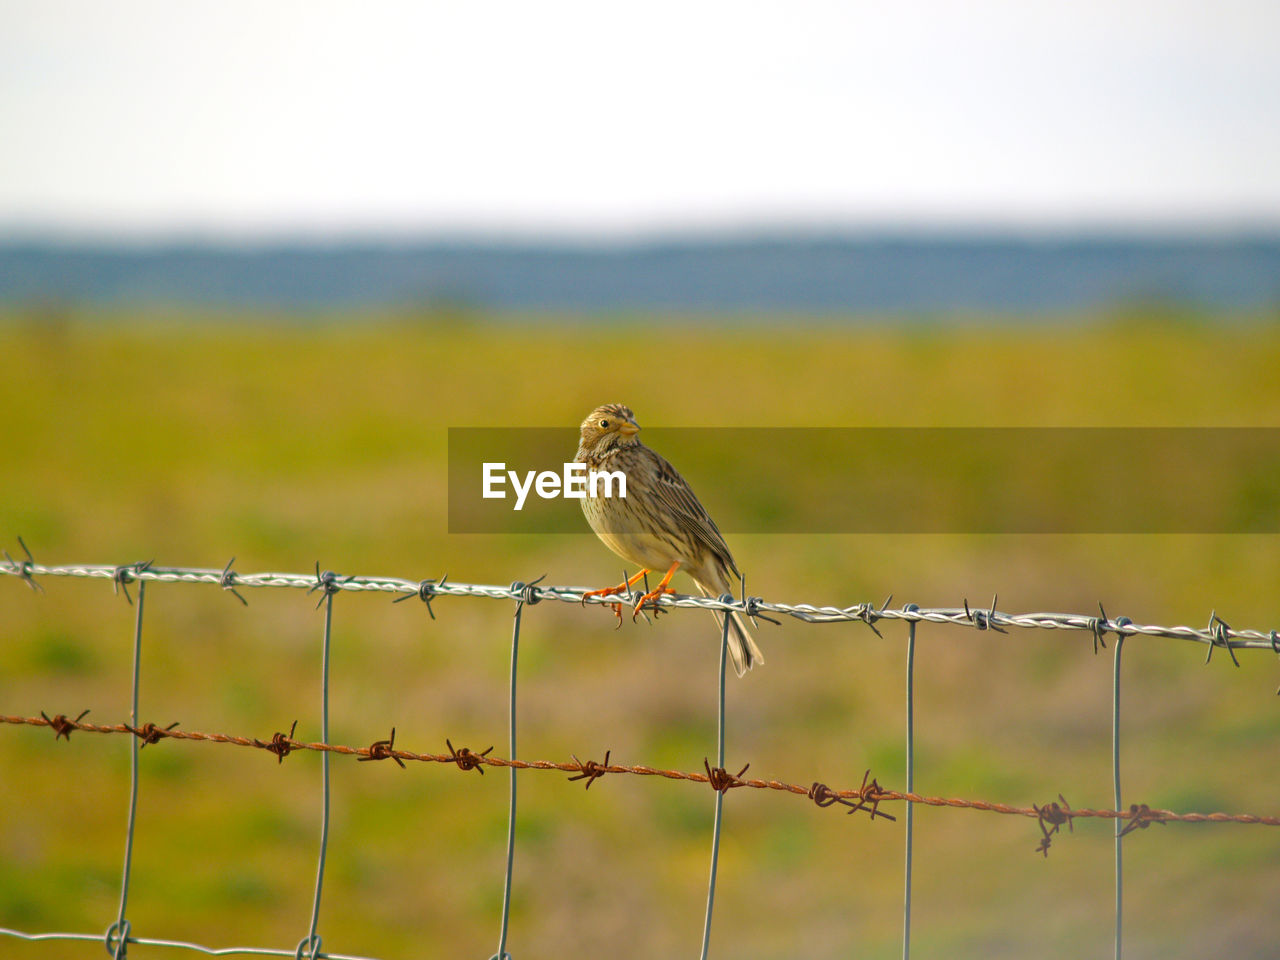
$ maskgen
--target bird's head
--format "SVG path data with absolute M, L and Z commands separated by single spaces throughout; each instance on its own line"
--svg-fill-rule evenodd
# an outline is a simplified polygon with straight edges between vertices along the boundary
M 580 426 L 580 441 L 577 459 L 584 462 L 598 460 L 619 448 L 636 445 L 640 442 L 635 435 L 641 430 L 630 408 L 620 404 L 605 404 L 594 409 Z

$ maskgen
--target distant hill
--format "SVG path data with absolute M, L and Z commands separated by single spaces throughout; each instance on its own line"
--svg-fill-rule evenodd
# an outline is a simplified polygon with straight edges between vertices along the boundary
M 260 246 L 99 244 L 0 240 L 0 303 L 173 303 L 301 309 L 447 304 L 496 309 L 576 311 L 642 310 L 938 313 L 956 311 L 1033 313 L 1092 308 L 1119 303 L 1178 302 L 1213 308 L 1254 309 L 1280 304 L 1280 235 L 1221 237 L 1057 236 L 1050 238 L 986 235 L 871 235 L 798 238 L 677 240 L 620 245 L 449 242 L 443 240 L 322 245 L 287 243 Z

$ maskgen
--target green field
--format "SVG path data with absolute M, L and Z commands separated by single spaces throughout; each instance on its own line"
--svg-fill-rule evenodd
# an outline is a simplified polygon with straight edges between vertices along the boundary
M 20 534 L 42 562 L 132 563 L 295 571 L 314 569 L 502 584 L 546 574 L 548 584 L 615 583 L 621 564 L 590 534 L 526 537 L 447 533 L 447 426 L 562 426 L 569 458 L 580 419 L 597 403 L 620 400 L 651 426 L 1272 426 L 1280 424 L 1280 330 L 1273 317 L 1246 323 L 1131 314 L 1030 327 L 805 323 L 797 328 L 612 317 L 597 322 L 425 314 L 342 318 L 213 317 L 152 311 L 144 317 L 10 314 L 2 318 L 0 545 L 16 556 Z M 811 603 L 986 604 L 997 593 L 1002 611 L 1106 611 L 1142 622 L 1203 626 L 1213 609 L 1235 627 L 1280 628 L 1280 539 L 1273 535 L 808 536 L 755 534 L 730 538 L 753 594 Z M 144 749 L 129 917 L 136 936 L 292 949 L 308 930 L 319 826 L 319 756 L 302 752 L 287 758 L 213 743 L 164 742 Z M 713 794 L 704 787 L 652 778 L 606 776 L 587 792 L 560 773 L 522 773 L 509 952 L 516 958 L 696 956 L 706 891 Z M 490 957 L 497 942 L 506 834 L 507 775 L 335 758 L 329 861 L 319 927 L 325 950 L 382 957 Z M 917 657 L 917 790 L 1028 806 L 1065 796 L 1076 807 L 1110 807 L 1110 649 L 1098 656 L 1084 634 L 920 628 Z M 690 610 L 616 630 L 604 610 L 546 603 L 526 611 L 521 646 L 521 756 L 531 759 L 601 759 L 696 770 L 715 749 L 716 632 L 708 614 Z M 902 823 L 876 822 L 775 792 L 727 793 L 712 955 L 751 958 L 893 957 L 901 953 Z M 913 956 L 1071 958 L 1109 954 L 1112 931 L 1111 824 L 1080 821 L 1041 858 L 1035 821 L 962 810 L 917 809 Z M 446 742 L 505 753 L 510 604 L 463 598 L 393 605 L 386 596 L 340 595 L 334 602 L 331 739 L 363 746 L 397 729 L 396 747 L 437 754 Z M 759 631 L 767 665 L 729 686 L 727 764 L 763 778 L 854 788 L 868 767 L 885 787 L 902 786 L 905 628 L 787 623 Z M 1241 668 L 1190 643 L 1138 638 L 1126 643 L 1123 747 L 1126 800 L 1185 810 L 1279 814 L 1275 760 L 1280 724 L 1280 663 L 1271 653 L 1241 652 Z M 213 586 L 149 586 L 141 681 L 141 719 L 264 738 L 298 720 L 298 737 L 317 739 L 321 614 L 302 592 L 251 591 L 247 608 Z M 128 794 L 127 738 L 78 733 L 56 745 L 47 728 L 0 726 L 0 926 L 99 933 L 115 920 Z M 1168 823 L 1126 840 L 1126 957 L 1273 957 L 1279 937 L 1280 828 Z M 44 595 L 0 577 L 0 714 L 79 713 L 102 724 L 128 719 L 133 611 L 104 581 L 46 580 Z M 717 477 L 714 462 L 678 463 L 710 509 L 751 477 Z M 4 939 L 0 954 L 33 959 L 100 955 L 97 944 L 25 944 Z M 130 957 L 183 956 L 135 947 Z

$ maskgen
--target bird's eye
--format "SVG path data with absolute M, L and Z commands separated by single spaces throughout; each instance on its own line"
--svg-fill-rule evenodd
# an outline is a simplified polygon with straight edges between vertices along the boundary
M 609 425 L 609 421 L 606 419 L 600 420 L 600 427 L 603 429 L 608 429 Z

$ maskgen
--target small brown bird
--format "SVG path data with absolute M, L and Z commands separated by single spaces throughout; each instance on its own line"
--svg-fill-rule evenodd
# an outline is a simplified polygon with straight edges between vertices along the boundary
M 646 604 L 674 591 L 667 586 L 678 568 L 690 574 L 702 595 L 716 597 L 730 592 L 730 575 L 742 579 L 725 540 L 689 486 L 669 462 L 642 444 L 637 436 L 640 429 L 630 408 L 620 404 L 606 404 L 595 409 L 582 423 L 576 461 L 586 464 L 590 473 L 598 471 L 621 472 L 626 476 L 626 496 L 591 496 L 591 485 L 581 503 L 589 524 L 602 541 L 616 554 L 642 570 L 618 586 L 586 592 L 584 598 L 625 592 L 651 570 L 666 570 L 656 589 L 643 595 L 633 610 L 633 620 Z M 730 617 L 728 650 L 738 676 L 764 660 L 740 615 L 734 612 Z M 723 629 L 723 614 L 719 611 L 712 612 Z

